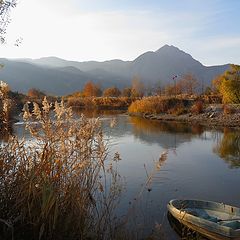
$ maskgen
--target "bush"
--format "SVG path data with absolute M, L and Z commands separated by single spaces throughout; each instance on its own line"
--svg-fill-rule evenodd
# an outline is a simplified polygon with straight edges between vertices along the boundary
M 223 105 L 223 113 L 226 115 L 230 114 L 234 114 L 236 111 L 236 110 L 233 106 L 229 105 L 225 105 L 227 104 Z
M 184 101 L 180 99 L 173 98 L 167 97 L 161 97 L 157 96 L 155 97 L 147 97 L 133 102 L 128 109 L 129 112 L 132 113 L 148 113 L 155 114 L 166 113 L 171 109 L 182 104 L 184 107 Z
M 121 97 L 95 97 L 87 98 L 89 97 L 84 98 L 78 97 L 69 97 L 68 100 L 68 106 L 77 107 L 79 107 L 85 109 L 108 109 L 110 110 L 127 109 L 134 99 L 135 98 Z
M 200 101 L 196 101 L 193 105 L 191 109 L 191 112 L 194 114 L 199 114 L 203 112 L 203 102 L 199 100 Z
M 186 114 L 188 112 L 187 108 L 182 104 L 184 103 L 179 103 L 181 104 L 178 104 L 172 108 L 168 110 L 168 113 L 175 115 L 179 116 L 178 115 Z

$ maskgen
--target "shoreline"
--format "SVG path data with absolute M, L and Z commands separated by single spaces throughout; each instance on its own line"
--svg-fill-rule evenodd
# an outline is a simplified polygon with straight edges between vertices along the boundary
M 137 113 L 129 113 L 128 112 L 129 116 L 136 116 L 144 118 L 150 120 L 166 122 L 171 122 L 173 121 L 178 122 L 182 122 L 192 124 L 199 124 L 204 126 L 215 127 L 223 127 L 236 128 L 240 128 L 240 113 L 229 114 L 225 114 L 222 112 L 203 112 L 205 113 L 197 114 L 192 114 L 190 113 L 181 115 L 163 114 L 159 114 Z

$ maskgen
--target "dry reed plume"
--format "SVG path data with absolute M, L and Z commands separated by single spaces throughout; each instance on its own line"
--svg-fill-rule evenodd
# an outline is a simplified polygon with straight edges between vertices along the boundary
M 0 82 L 0 128 L 1 132 L 4 131 L 6 131 L 8 128 L 8 126 L 10 118 L 10 113 L 12 102 L 8 97 L 9 87 L 5 82 L 1 81 Z
M 44 98 L 41 109 L 38 104 L 34 103 L 34 109 L 30 113 L 27 103 L 24 107 L 24 119 L 26 126 L 32 137 L 31 141 L 12 136 L 8 141 L 0 145 L 0 239 L 114 239 L 114 212 L 121 189 L 121 180 L 116 167 L 116 162 L 120 159 L 117 153 L 112 160 L 108 155 L 108 148 L 102 132 L 100 123 L 98 119 L 88 119 L 83 116 L 78 119 L 74 118 L 71 108 L 65 108 L 63 103 L 56 102 L 52 112 L 52 106 Z

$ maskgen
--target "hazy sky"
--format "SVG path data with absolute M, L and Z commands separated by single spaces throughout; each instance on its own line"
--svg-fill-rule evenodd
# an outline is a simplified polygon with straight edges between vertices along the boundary
M 18 58 L 23 57 L 37 58 L 45 56 L 55 56 L 71 60 L 83 61 L 88 60 L 97 60 L 101 61 L 112 59 L 132 60 L 145 51 L 154 51 L 166 44 L 173 45 L 189 53 L 196 59 L 206 65 L 233 63 L 240 64 L 240 0 L 19 0 L 19 4 L 11 13 L 12 21 L 8 29 L 8 43 L 0 47 L 0 57 Z M 18 47 L 14 46 L 14 41 L 20 37 L 24 38 L 22 44 Z

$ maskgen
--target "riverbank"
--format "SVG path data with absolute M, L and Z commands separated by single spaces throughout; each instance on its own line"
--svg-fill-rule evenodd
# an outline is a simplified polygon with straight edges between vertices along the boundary
M 217 104 L 219 105 L 210 105 L 204 109 L 202 113 L 196 114 L 189 113 L 178 115 L 164 113 L 160 114 L 138 113 L 129 113 L 129 115 L 134 116 L 138 116 L 142 117 L 146 119 L 158 121 L 171 121 L 184 122 L 192 124 L 198 124 L 206 126 L 227 127 L 236 128 L 240 128 L 240 110 L 237 106 L 233 113 L 226 113 L 226 110 L 224 111 L 225 108 L 221 105 Z

